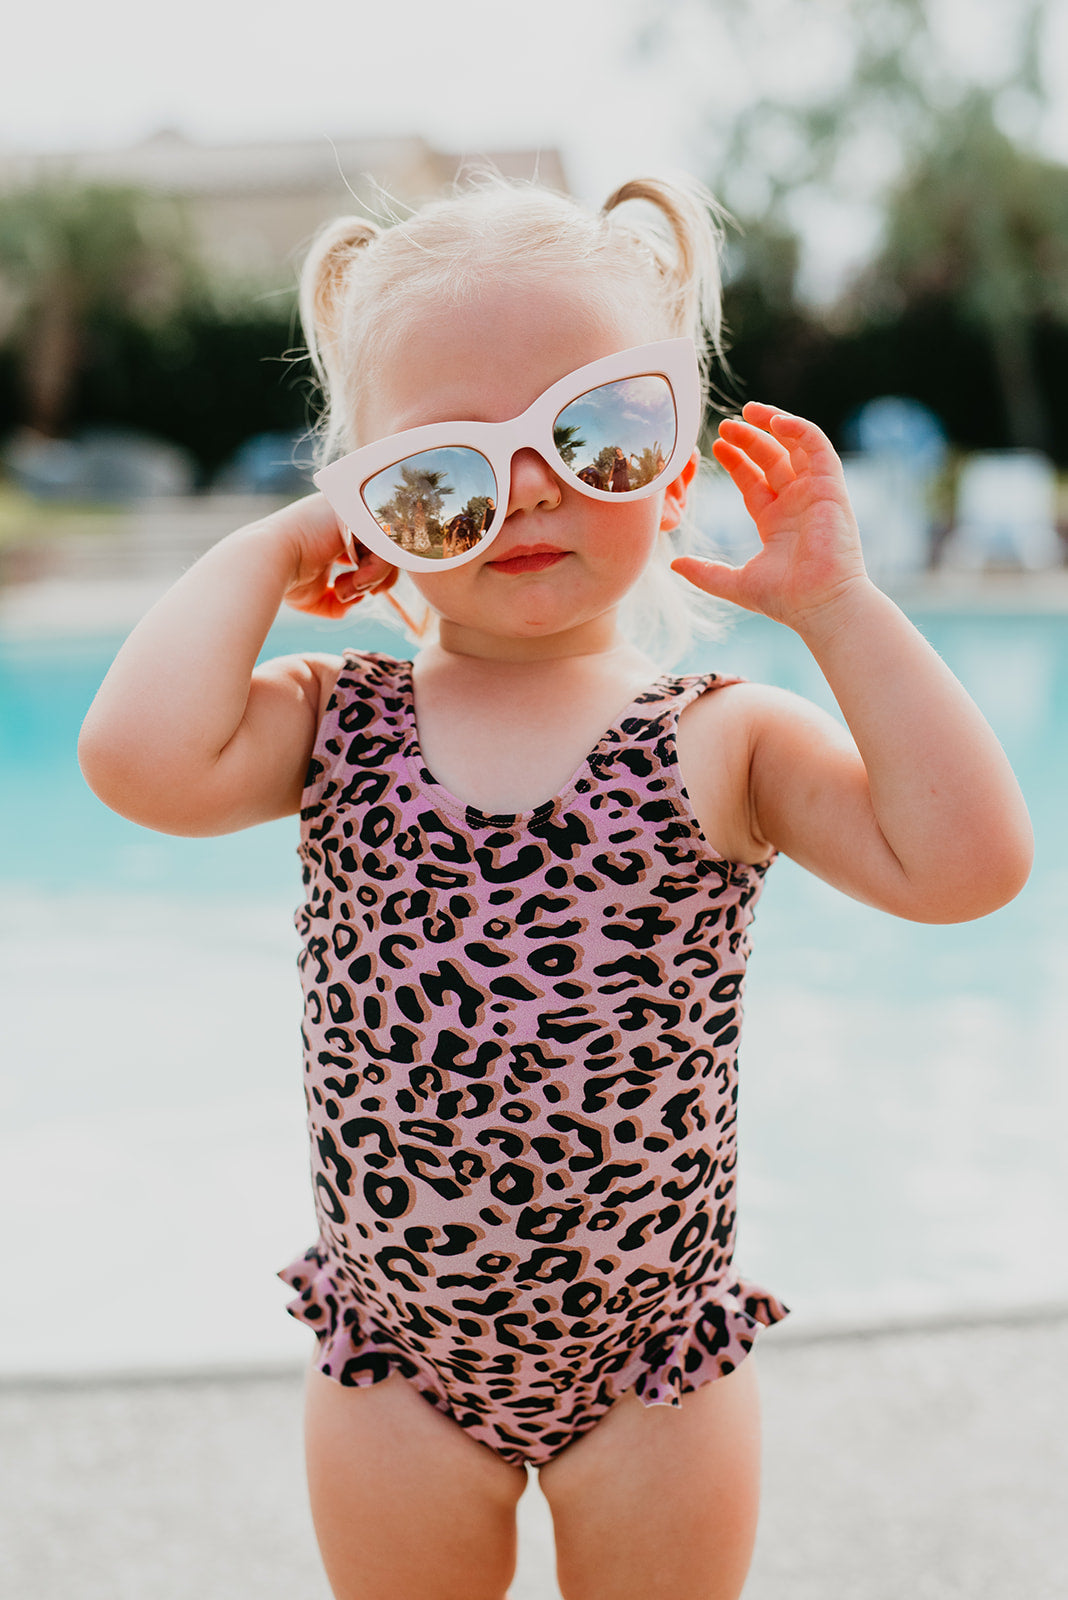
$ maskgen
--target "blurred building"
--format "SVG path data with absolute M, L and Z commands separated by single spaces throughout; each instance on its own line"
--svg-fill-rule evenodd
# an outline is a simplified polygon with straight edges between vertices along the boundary
M 490 163 L 506 177 L 526 179 L 536 176 L 552 188 L 567 190 L 561 158 L 557 150 L 502 150 L 481 152 L 476 159 L 437 149 L 419 136 L 332 140 L 328 138 L 231 144 L 201 144 L 173 131 L 164 131 L 124 149 L 57 152 L 0 151 L 0 192 L 50 179 L 133 186 L 183 201 L 206 262 L 234 275 L 291 282 L 295 261 L 320 223 L 347 210 L 355 199 L 376 209 L 376 184 L 405 205 L 416 205 L 442 190 L 466 165 Z

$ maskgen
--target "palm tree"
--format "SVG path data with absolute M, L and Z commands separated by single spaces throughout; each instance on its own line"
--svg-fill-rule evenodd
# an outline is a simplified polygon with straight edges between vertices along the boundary
M 640 456 L 631 457 L 635 463 L 632 474 L 634 486 L 639 487 L 651 482 L 664 468 L 667 463 L 660 444 L 657 440 L 653 445 L 644 447 Z
M 417 505 L 421 502 L 428 520 L 439 518 L 445 495 L 455 492 L 446 479 L 446 471 L 421 469 L 402 466 L 401 481 L 395 485 L 391 499 L 375 511 L 377 520 L 406 525 L 412 523 Z
M 556 425 L 553 435 L 555 447 L 566 465 L 570 466 L 577 451 L 585 447 L 586 440 L 577 437 L 580 425 Z

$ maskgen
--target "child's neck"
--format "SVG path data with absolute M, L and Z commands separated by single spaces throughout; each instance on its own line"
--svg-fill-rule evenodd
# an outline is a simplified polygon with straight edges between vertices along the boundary
M 537 656 L 481 655 L 455 650 L 451 641 L 433 642 L 417 654 L 413 671 L 416 719 L 423 762 L 443 788 L 459 800 L 488 813 L 524 813 L 557 795 L 623 708 L 657 678 L 657 666 L 626 640 L 617 639 L 600 651 L 575 640 L 572 654 L 560 648 Z

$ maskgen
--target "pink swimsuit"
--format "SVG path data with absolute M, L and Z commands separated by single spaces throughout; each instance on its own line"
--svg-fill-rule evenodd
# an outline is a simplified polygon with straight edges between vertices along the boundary
M 447 794 L 421 762 L 408 661 L 349 653 L 320 728 L 304 796 L 301 851 L 308 897 L 298 916 L 305 1001 L 305 1076 L 320 1240 L 280 1275 L 299 1293 L 289 1309 L 319 1335 L 318 1368 L 344 1385 L 369 1385 L 399 1371 L 436 1407 L 510 1463 L 543 1465 L 585 1432 L 631 1387 L 646 1404 L 668 1403 L 737 1367 L 758 1329 L 786 1315 L 778 1300 L 735 1274 L 736 1056 L 749 926 L 766 867 L 726 863 L 704 841 L 678 774 L 675 735 L 681 709 L 730 678 L 663 676 L 626 708 L 561 794 L 525 815 L 486 815 Z

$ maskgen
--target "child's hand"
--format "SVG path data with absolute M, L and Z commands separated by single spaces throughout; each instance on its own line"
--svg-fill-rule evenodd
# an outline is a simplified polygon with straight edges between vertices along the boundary
M 753 401 L 743 408 L 743 419 L 732 418 L 721 423 L 713 453 L 739 489 L 761 539 L 762 549 L 740 568 L 690 557 L 677 558 L 672 568 L 705 591 L 801 630 L 865 576 L 859 533 L 847 492 L 841 464 L 827 437 L 813 423 Z
M 354 566 L 335 514 L 323 495 L 313 494 L 282 509 L 267 520 L 273 530 L 284 534 L 292 543 L 294 554 L 294 574 L 283 598 L 292 609 L 328 618 L 340 618 L 368 593 L 385 591 L 395 584 L 399 570 L 377 555 L 358 545 L 358 563 Z M 332 577 L 334 568 L 339 565 L 345 568 Z

